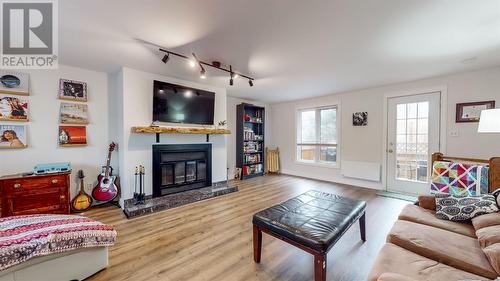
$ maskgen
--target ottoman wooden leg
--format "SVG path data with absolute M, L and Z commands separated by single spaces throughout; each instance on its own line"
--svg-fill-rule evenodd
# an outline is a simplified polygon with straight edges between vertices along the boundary
M 260 263 L 261 258 L 262 238 L 262 233 L 258 226 L 254 225 L 253 226 L 253 240 L 254 260 L 256 263 Z
M 365 242 L 366 240 L 366 234 L 365 217 L 365 213 L 363 213 L 363 215 L 359 218 L 360 232 L 362 241 Z
M 327 263 L 326 258 L 326 254 L 315 254 L 314 257 L 314 269 L 315 281 L 326 281 L 326 269 Z

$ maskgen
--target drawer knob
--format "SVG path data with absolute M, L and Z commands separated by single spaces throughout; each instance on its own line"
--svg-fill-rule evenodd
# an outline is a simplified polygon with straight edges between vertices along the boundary
M 15 185 L 14 183 L 14 188 L 18 189 L 21 188 L 21 184 L 20 183 L 16 183 Z
M 52 179 L 52 183 L 54 184 L 58 183 L 58 180 L 56 179 Z
M 67 197 L 65 195 L 61 195 L 60 197 L 61 199 L 65 199 Z

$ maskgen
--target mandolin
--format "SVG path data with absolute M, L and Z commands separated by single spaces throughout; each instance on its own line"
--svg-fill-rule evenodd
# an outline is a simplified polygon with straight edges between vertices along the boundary
M 82 170 L 78 170 L 78 177 L 80 180 L 80 191 L 78 195 L 71 201 L 71 209 L 75 212 L 83 212 L 87 210 L 91 207 L 93 201 L 92 197 L 87 194 L 84 189 L 84 174 Z
M 111 169 L 110 164 L 112 152 L 115 150 L 116 145 L 113 141 L 109 146 L 107 161 L 104 173 L 100 174 L 97 179 L 97 184 L 94 188 L 92 192 L 92 196 L 95 200 L 103 202 L 108 202 L 114 200 L 118 194 L 117 177 L 111 174 Z

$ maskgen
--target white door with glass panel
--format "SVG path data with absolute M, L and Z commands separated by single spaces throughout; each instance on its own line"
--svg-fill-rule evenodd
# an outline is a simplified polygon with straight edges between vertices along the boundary
M 311 108 L 298 110 L 297 121 L 296 159 L 298 162 L 322 165 L 335 165 L 337 162 L 337 109 L 334 105 L 329 107 Z
M 440 92 L 426 94 L 389 98 L 388 103 L 388 120 L 387 157 L 387 190 L 392 191 L 411 194 L 424 194 L 428 193 L 430 189 L 431 166 L 431 153 L 439 151 L 440 127 Z

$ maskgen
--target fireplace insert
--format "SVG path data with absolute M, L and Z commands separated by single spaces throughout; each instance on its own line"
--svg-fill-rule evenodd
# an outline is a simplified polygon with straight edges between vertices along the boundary
M 158 144 L 153 146 L 153 197 L 157 197 L 212 185 L 211 170 L 211 144 Z

